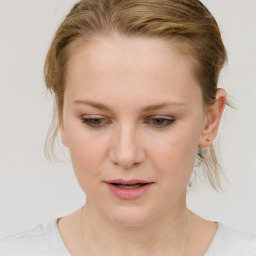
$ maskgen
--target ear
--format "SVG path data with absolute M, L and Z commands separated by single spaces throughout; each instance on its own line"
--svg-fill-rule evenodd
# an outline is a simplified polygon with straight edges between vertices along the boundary
M 59 126 L 59 129 L 63 145 L 67 147 L 69 147 L 67 141 L 67 137 L 66 132 L 65 130 L 63 121 L 62 121 Z
M 199 146 L 202 147 L 207 147 L 211 145 L 217 134 L 222 114 L 225 107 L 226 97 L 227 99 L 226 92 L 224 89 L 218 89 L 216 95 L 216 99 L 214 105 L 209 108 L 206 112 L 205 121 L 202 133 L 199 140 Z

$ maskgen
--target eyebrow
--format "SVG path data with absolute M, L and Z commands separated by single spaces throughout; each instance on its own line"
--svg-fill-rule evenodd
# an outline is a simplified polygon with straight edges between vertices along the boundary
M 171 106 L 187 106 L 186 104 L 182 102 L 172 101 L 167 101 L 169 102 L 164 102 L 157 104 L 150 105 L 145 107 L 140 111 L 143 112 L 150 112 L 150 111 L 162 109 Z M 75 104 L 81 104 L 90 106 L 100 110 L 109 111 L 111 111 L 111 109 L 107 106 L 103 104 L 94 101 L 88 100 L 76 100 L 72 103 Z

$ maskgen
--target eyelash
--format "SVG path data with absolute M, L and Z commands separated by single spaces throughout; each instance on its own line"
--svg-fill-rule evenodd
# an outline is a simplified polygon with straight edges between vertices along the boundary
M 101 128 L 107 123 L 106 118 L 102 118 L 84 117 L 82 116 L 81 118 L 82 122 L 88 126 L 95 128 Z M 156 120 L 161 120 L 161 123 L 164 123 L 164 125 L 160 125 L 148 124 L 151 126 L 158 129 L 165 128 L 169 126 L 173 125 L 174 121 L 175 123 L 175 118 L 171 117 L 170 117 L 154 116 L 156 117 L 152 117 L 145 119 L 148 121 L 146 122 Z M 91 122 L 95 121 L 97 122 L 101 120 L 104 121 L 105 124 L 94 124 Z

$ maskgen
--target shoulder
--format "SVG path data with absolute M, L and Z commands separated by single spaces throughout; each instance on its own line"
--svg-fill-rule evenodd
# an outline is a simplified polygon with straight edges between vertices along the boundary
M 223 256 L 242 256 L 240 255 L 249 256 L 256 256 L 256 235 L 247 233 L 227 226 L 223 224 L 219 223 L 218 224 L 218 229 L 210 247 L 205 255 L 206 256 L 216 256 L 214 255 Z
M 50 256 L 65 255 L 69 255 L 65 249 L 57 228 L 56 220 L 55 220 L 48 223 L 39 225 L 32 228 L 28 230 L 5 237 L 0 240 L 0 256 L 33 256 L 31 255 L 43 256 L 47 255 Z

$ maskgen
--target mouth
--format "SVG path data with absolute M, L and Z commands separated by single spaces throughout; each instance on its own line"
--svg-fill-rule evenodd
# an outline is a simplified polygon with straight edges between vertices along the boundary
M 119 188 L 126 189 L 132 189 L 144 186 L 150 183 L 144 183 L 128 184 L 113 183 L 109 183 Z
M 139 180 L 123 180 L 117 179 L 119 180 L 110 180 L 106 182 L 111 192 L 116 196 L 121 199 L 128 200 L 130 200 L 138 198 L 145 194 L 151 188 L 154 183 L 154 182 L 145 181 Z
M 110 180 L 105 183 L 111 184 L 118 187 L 126 189 L 125 188 L 129 189 L 134 188 L 135 188 L 147 185 L 150 183 L 154 183 L 152 182 L 142 180 L 134 179 L 126 180 L 120 179 L 116 179 L 114 180 Z

